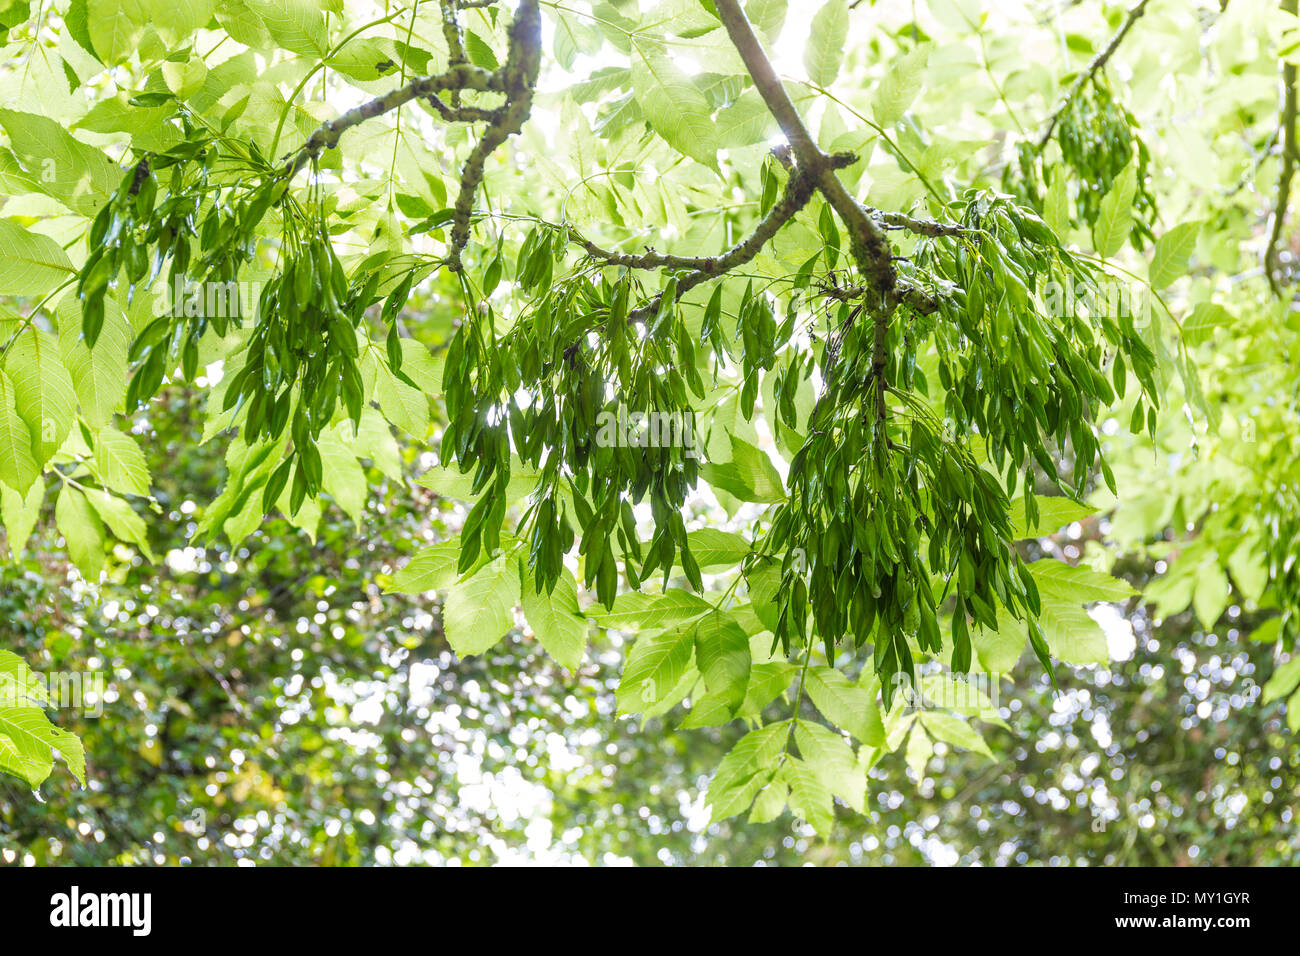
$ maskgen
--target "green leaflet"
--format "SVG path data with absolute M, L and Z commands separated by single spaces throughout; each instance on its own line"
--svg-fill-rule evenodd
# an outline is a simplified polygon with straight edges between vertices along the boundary
M 420 550 L 394 576 L 384 593 L 404 593 L 411 594 L 448 588 L 456 580 L 460 549 L 458 541 L 445 541 Z
M 834 823 L 832 791 L 816 768 L 799 758 L 787 757 L 779 771 L 782 781 L 789 786 L 788 802 L 791 810 L 810 824 L 821 836 L 829 836 Z
M 1190 315 L 1182 322 L 1183 342 L 1189 347 L 1195 347 L 1211 340 L 1216 329 L 1230 326 L 1233 321 L 1233 316 L 1224 306 L 1210 302 L 1197 303 Z
M 355 523 L 360 524 L 366 501 L 368 486 L 366 476 L 352 449 L 336 437 L 324 432 L 317 443 L 324 469 L 324 479 L 323 486 L 339 506 Z
M 1043 213 L 1045 222 L 1059 238 L 1063 239 L 1067 236 L 1070 226 L 1070 219 L 1066 178 L 1063 174 L 1058 174 L 1054 178 L 1044 200 L 1044 209 Z
M 1119 251 L 1128 237 L 1132 223 L 1133 202 L 1136 191 L 1136 167 L 1130 164 L 1118 178 L 1101 202 L 1100 211 L 1094 231 L 1094 244 L 1097 251 L 1102 257 L 1110 257 Z
M 882 78 L 872 100 L 874 120 L 881 126 L 888 126 L 901 119 L 922 88 L 924 73 L 930 53 L 930 45 L 922 45 L 893 63 Z
M 787 19 L 789 5 L 788 0 L 752 0 L 744 5 L 746 14 L 756 31 L 770 42 L 775 41 Z
M 44 465 L 60 447 L 72 428 L 77 402 L 70 375 L 64 363 L 56 340 L 48 333 L 40 329 L 28 328 L 14 341 L 5 357 L 5 370 L 11 383 L 14 407 L 28 428 L 32 455 L 38 465 Z
M 117 187 L 122 176 L 122 170 L 99 150 L 76 139 L 62 125 L 47 117 L 0 108 L 0 125 L 8 135 L 12 150 L 38 187 L 73 211 L 85 216 L 94 216 Z
M 359 429 L 353 438 L 351 422 L 342 423 L 339 427 L 340 438 L 351 446 L 359 457 L 370 460 L 381 473 L 394 480 L 402 480 L 404 473 L 401 450 L 382 416 L 372 406 L 363 408 Z
M 149 10 L 147 4 L 141 0 L 113 4 L 110 0 L 86 0 L 88 35 L 94 47 L 94 51 L 103 62 L 113 65 L 126 61 L 137 48 L 148 24 Z
M 437 395 L 442 393 L 442 377 L 443 369 L 441 357 L 433 355 L 425 345 L 411 338 L 401 338 L 399 342 L 402 355 L 400 369 L 401 373 L 411 380 L 419 389 L 429 395 Z
M 930 759 L 934 751 L 933 742 L 924 729 L 923 724 L 919 721 L 912 723 L 912 728 L 907 740 L 905 759 L 907 766 L 918 779 L 923 779 Z
M 131 331 L 128 321 L 115 301 L 106 298 L 105 320 L 93 349 L 87 346 L 81 335 L 81 311 L 75 295 L 67 295 L 61 301 L 57 309 L 59 321 L 58 332 L 60 349 L 78 401 L 82 418 L 93 427 L 105 426 L 123 405 L 123 384 L 128 374 L 127 356 Z
M 1267 704 L 1287 696 L 1300 684 L 1300 654 L 1277 666 L 1270 678 L 1265 684 L 1263 690 L 1262 703 Z M 1294 707 L 1296 702 L 1292 701 L 1288 706 Z
M 619 713 L 633 713 L 645 710 L 675 689 L 686 672 L 692 658 L 694 644 L 692 631 L 674 628 L 659 632 L 642 633 L 634 644 L 626 662 L 618 689 Z
M 148 496 L 151 479 L 143 452 L 134 438 L 109 426 L 105 426 L 97 433 L 94 451 L 95 471 L 107 487 L 125 494 Z
M 853 684 L 840 672 L 831 667 L 817 666 L 808 668 L 805 685 L 807 695 L 827 719 L 850 733 L 861 742 L 873 746 L 879 745 L 885 737 L 879 709 L 874 698 L 865 688 Z
M 536 593 L 527 581 L 522 588 L 522 609 L 530 628 L 552 658 L 572 672 L 580 666 L 586 648 L 589 626 L 579 607 L 576 580 L 567 568 L 562 571 L 551 594 Z
M 650 126 L 675 150 L 708 166 L 714 165 L 718 143 L 708 101 L 695 85 L 663 54 L 638 43 L 632 65 L 632 83 L 637 102 Z
M 647 630 L 672 624 L 682 624 L 698 618 L 713 609 L 710 603 L 688 592 L 678 589 L 672 589 L 658 596 L 634 592 L 619 594 L 612 609 L 607 610 L 595 605 L 586 612 L 590 618 L 602 627 L 609 628 Z
M 80 784 L 85 785 L 85 754 L 80 740 L 74 734 L 56 728 L 38 706 L 13 705 L 0 698 L 0 769 L 24 780 L 33 789 L 37 788 L 51 775 L 56 753 Z M 9 669 L 5 658 L 15 658 L 10 652 L 0 651 L 0 669 Z
M 32 451 L 32 436 L 27 424 L 18 411 L 14 385 L 6 373 L 0 369 L 0 480 L 25 496 L 41 472 L 41 467 Z
M 697 621 L 693 630 L 696 662 L 709 692 L 717 696 L 734 710 L 744 701 L 750 676 L 751 662 L 748 635 L 730 616 L 715 610 Z
M 26 494 L 21 494 L 12 488 L 4 479 L 4 474 L 0 471 L 0 521 L 3 525 L 10 557 L 16 560 L 30 537 L 39 515 L 44 496 L 44 484 L 34 481 Z M 4 454 L 4 448 L 0 444 L 0 455 Z
M 745 735 L 722 760 L 709 786 L 706 798 L 715 821 L 740 813 L 747 809 L 760 789 L 769 782 L 789 733 L 789 723 L 783 721 L 758 728 Z
M 416 478 L 417 483 L 434 491 L 440 496 L 466 502 L 473 502 L 476 498 L 473 488 L 475 474 L 473 470 L 462 473 L 454 466 L 438 465 Z M 536 486 L 538 474 L 515 459 L 511 465 L 511 476 L 507 486 L 507 500 L 512 503 L 522 501 Z
M 7 295 L 37 297 L 49 292 L 75 275 L 75 270 L 63 249 L 50 237 L 30 231 L 7 219 L 0 219 L 0 294 Z
M 752 664 L 750 671 L 750 675 L 745 698 L 736 716 L 758 717 L 765 708 L 791 687 L 793 681 L 797 675 L 796 665 L 783 660 Z
M 687 533 L 692 555 L 702 571 L 737 567 L 751 549 L 749 541 L 740 534 L 709 528 L 704 528 Z
M 865 811 L 866 776 L 859 767 L 853 750 L 843 736 L 820 724 L 801 720 L 795 730 L 795 739 L 804 763 L 829 793 L 844 800 L 846 804 L 860 814 Z
M 780 476 L 766 454 L 743 439 L 730 435 L 732 460 L 721 464 L 705 464 L 700 472 L 707 481 L 741 500 L 768 503 L 784 500 L 785 492 Z
M 56 499 L 55 517 L 58 530 L 64 537 L 70 558 L 85 579 L 92 583 L 97 582 L 104 562 L 105 537 L 102 523 L 83 493 L 71 485 L 64 485 Z
M 483 654 L 499 642 L 514 625 L 513 608 L 520 603 L 518 560 L 509 554 L 489 562 L 468 579 L 451 587 L 443 603 L 442 620 L 444 632 L 453 649 L 461 656 Z
M 311 0 L 244 0 L 248 7 L 260 16 L 275 43 L 283 49 L 293 53 L 317 59 L 324 57 L 328 50 L 328 40 L 324 15 L 321 5 Z
M 846 0 L 829 0 L 821 6 L 813 17 L 810 34 L 804 52 L 804 65 L 810 80 L 821 86 L 829 86 L 837 78 L 846 45 L 849 16 Z
M 1199 222 L 1181 223 L 1172 228 L 1157 241 L 1150 265 L 1149 275 L 1152 288 L 1161 291 L 1185 273 L 1190 255 L 1194 251 L 1201 226 Z
M 1039 621 L 1050 649 L 1055 656 L 1070 664 L 1103 664 L 1110 659 L 1106 637 L 1100 626 L 1083 610 L 1083 605 L 1101 601 L 1112 602 L 1124 601 L 1136 593 L 1127 582 L 1092 570 L 1084 566 L 1071 566 L 1063 562 L 1047 559 L 1028 565 L 1042 600 L 1042 611 Z M 999 673 L 1010 669 L 1024 645 L 1026 634 L 1024 625 L 1000 614 L 998 618 L 998 630 L 977 636 L 975 642 L 981 661 L 989 672 Z
M 949 714 L 933 711 L 925 711 L 920 714 L 920 722 L 931 736 L 954 746 L 973 751 L 992 760 L 993 755 L 983 737 L 967 722 Z
M 1205 628 L 1212 629 L 1227 608 L 1231 593 L 1230 583 L 1227 574 L 1213 559 L 1202 562 L 1197 570 L 1196 583 L 1192 603 L 1198 617 Z
M 149 546 L 146 523 L 133 509 L 127 500 L 116 497 L 98 489 L 86 489 L 85 496 L 103 523 L 118 540 L 136 545 L 147 560 L 153 562 L 156 558 Z
M 745 146 L 766 141 L 775 129 L 775 122 L 757 90 L 750 89 L 745 91 L 737 100 L 718 112 L 715 124 L 715 138 L 720 149 Z
M 1097 510 L 1087 505 L 1083 505 L 1062 496 L 1039 497 L 1037 501 L 1038 519 L 1032 527 L 1027 525 L 1022 511 L 1017 510 L 1012 521 L 1012 535 L 1015 540 L 1042 537 L 1052 534 L 1064 526 L 1090 517 L 1097 514 Z
M 1089 603 L 1101 601 L 1118 602 L 1126 600 L 1137 593 L 1128 582 L 1110 575 L 1095 571 L 1083 565 L 1073 566 L 1060 561 L 1046 559 L 1030 563 L 1029 568 L 1037 583 L 1040 594 L 1046 599 L 1056 599 L 1078 603 Z
M 375 384 L 375 394 L 385 418 L 415 438 L 424 438 L 429 428 L 428 399 L 426 394 L 403 381 L 393 374 L 385 364 L 380 366 Z

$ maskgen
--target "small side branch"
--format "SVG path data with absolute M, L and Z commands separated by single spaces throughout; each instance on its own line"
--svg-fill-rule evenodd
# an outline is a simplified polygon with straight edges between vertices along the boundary
M 541 21 L 537 0 L 522 0 L 510 30 L 508 59 L 499 74 L 507 103 L 488 126 L 463 168 L 451 234 L 451 249 L 448 256 L 448 266 L 453 272 L 461 269 L 460 254 L 469 240 L 471 217 L 474 197 L 483 178 L 484 166 L 488 156 L 510 136 L 519 132 L 529 117 L 541 63 Z
M 1278 187 L 1271 229 L 1264 257 L 1265 272 L 1274 294 L 1280 298 L 1284 296 L 1283 270 L 1279 258 L 1279 249 L 1290 200 L 1290 196 L 1297 160 L 1300 156 L 1297 150 L 1297 66 L 1292 63 L 1286 63 L 1283 70 L 1284 101 L 1282 110 L 1280 135 L 1282 139 L 1282 165 L 1279 175 Z M 1284 12 L 1296 14 L 1298 7 L 1297 0 L 1283 0 L 1281 7 Z
M 900 280 L 897 287 L 899 304 L 904 305 L 921 315 L 930 315 L 938 311 L 940 303 L 933 295 L 914 285 Z M 824 294 L 829 298 L 839 301 L 851 301 L 864 298 L 870 294 L 872 290 L 862 284 L 846 287 L 834 287 L 826 289 Z
M 781 197 L 749 235 L 720 255 L 696 260 L 665 257 L 665 266 L 671 267 L 671 261 L 694 262 L 700 264 L 695 270 L 679 277 L 676 296 L 680 297 L 703 282 L 722 275 L 751 261 L 774 235 L 807 204 L 815 190 L 811 177 L 797 168 L 789 180 Z M 643 321 L 656 313 L 663 298 L 661 293 L 628 314 L 628 322 Z M 611 266 L 625 263 L 610 261 Z
M 292 178 L 312 159 L 319 156 L 324 150 L 336 147 L 343 133 L 365 121 L 390 112 L 411 101 L 423 98 L 434 98 L 439 93 L 451 90 L 472 90 L 482 92 L 500 91 L 502 87 L 498 75 L 466 63 L 450 66 L 444 73 L 414 79 L 405 85 L 350 110 L 317 128 L 304 144 L 288 158 L 285 168 L 286 178 Z
M 502 112 L 501 108 L 489 109 L 461 105 L 457 106 L 450 105 L 444 102 L 437 96 L 431 96 L 428 101 L 445 121 L 451 123 L 475 123 L 479 122 L 492 123 L 499 122 Z
M 451 51 L 448 68 L 441 74 L 417 78 L 322 125 L 286 161 L 283 174 L 289 179 L 325 150 L 336 147 L 343 133 L 367 120 L 389 112 L 415 99 L 425 99 L 449 122 L 487 122 L 487 127 L 462 168 L 459 193 L 454 209 L 447 265 L 454 272 L 461 268 L 460 256 L 469 239 L 474 199 L 483 178 L 486 159 L 513 134 L 519 133 L 530 114 L 541 61 L 541 20 L 537 0 L 520 0 L 509 34 L 509 48 L 505 64 L 493 73 L 466 62 L 458 21 L 456 0 L 443 0 L 442 9 L 444 31 Z M 505 103 L 493 110 L 461 105 L 457 94 L 464 91 L 504 93 Z M 449 105 L 439 98 L 444 91 L 453 94 Z
M 1035 146 L 1035 151 L 1041 153 L 1049 141 L 1061 116 L 1081 90 L 1104 68 L 1139 18 L 1143 15 L 1150 0 L 1141 0 L 1129 11 L 1120 27 L 1103 50 L 1091 61 L 1085 70 L 1075 81 L 1055 109 Z
M 914 234 L 930 238 L 947 237 L 955 237 L 977 233 L 979 230 L 957 224 L 925 219 L 917 219 L 898 212 L 886 212 L 866 207 L 868 215 L 880 222 L 887 229 L 905 230 Z
M 440 0 L 440 6 L 444 39 L 448 47 L 448 61 L 451 65 L 467 62 L 467 58 L 460 26 L 457 15 L 457 0 Z
M 575 240 L 591 258 L 600 260 L 606 265 L 634 269 L 652 270 L 657 269 L 680 269 L 717 272 L 718 256 L 709 257 L 705 256 L 691 257 L 659 253 L 648 247 L 646 253 L 638 255 L 614 252 L 603 248 L 588 239 L 575 235 Z
M 574 240 L 594 259 L 602 260 L 605 265 L 634 269 L 652 270 L 657 269 L 692 270 L 704 273 L 709 276 L 720 275 L 736 265 L 726 265 L 732 255 L 756 242 L 753 252 L 743 261 L 748 261 L 791 218 L 805 205 L 811 194 L 813 184 L 807 175 L 800 172 L 788 158 L 781 159 L 791 174 L 790 186 L 795 187 L 786 191 L 786 197 L 808 194 L 797 206 L 791 206 L 783 200 L 778 202 L 750 236 L 742 240 L 726 252 L 713 256 L 683 256 L 660 253 L 649 247 L 641 254 L 629 254 L 610 251 L 575 233 Z M 852 153 L 842 153 L 829 158 L 838 167 L 852 164 L 857 159 Z

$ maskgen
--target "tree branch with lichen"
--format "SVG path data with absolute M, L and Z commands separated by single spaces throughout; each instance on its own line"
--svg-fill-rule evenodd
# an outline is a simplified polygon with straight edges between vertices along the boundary
M 753 232 L 726 251 L 715 257 L 695 259 L 662 258 L 685 263 L 695 262 L 694 270 L 680 277 L 676 286 L 678 298 L 705 281 L 722 275 L 752 260 L 775 234 L 807 204 L 815 191 L 811 178 L 796 168 L 787 182 L 782 195 L 760 222 Z M 662 292 L 628 314 L 628 322 L 636 322 L 652 316 L 658 309 L 663 297 Z M 679 268 L 665 261 L 662 267 Z M 612 260 L 611 265 L 627 264 Z M 659 259 L 658 254 L 647 254 Z
M 463 167 L 459 194 L 456 201 L 448 264 L 453 271 L 460 270 L 460 254 L 469 240 L 473 199 L 482 180 L 486 158 L 510 136 L 520 131 L 530 114 L 541 61 L 541 21 L 537 0 L 521 0 L 510 30 L 508 59 L 498 74 L 507 102 L 498 115 L 488 126 Z
M 352 109 L 321 125 L 285 162 L 284 177 L 291 178 L 326 149 L 335 148 L 345 131 L 417 99 L 427 99 L 445 120 L 452 122 L 487 122 L 486 129 L 462 168 L 459 193 L 454 209 L 448 265 L 454 272 L 460 268 L 460 253 L 468 242 L 474 197 L 482 181 L 486 159 L 512 135 L 519 132 L 530 114 L 541 61 L 541 23 L 537 0 L 521 0 L 510 29 L 509 48 L 505 64 L 495 72 L 486 70 L 466 62 L 454 0 L 444 0 L 442 7 L 444 29 L 451 52 L 447 69 L 443 73 L 419 78 Z M 504 93 L 505 103 L 492 110 L 462 105 L 456 95 L 463 91 Z M 452 104 L 442 103 L 439 94 L 453 93 Z
M 918 219 L 899 212 L 886 212 L 865 206 L 868 215 L 877 220 L 887 229 L 903 230 L 920 236 L 932 238 L 945 237 L 955 237 L 977 233 L 979 230 L 967 226 L 930 219 Z
M 838 215 L 848 230 L 852 258 L 879 300 L 866 304 L 874 325 L 872 372 L 879 389 L 876 413 L 882 422 L 887 414 L 884 401 L 888 329 L 895 311 L 907 290 L 900 286 L 891 248 L 882 225 L 848 191 L 838 177 L 832 158 L 817 146 L 779 78 L 737 0 L 716 0 L 716 10 L 766 105 L 782 130 L 794 154 L 795 161 Z
M 683 269 L 694 270 L 710 276 L 720 276 L 730 269 L 749 261 L 776 232 L 805 205 L 812 192 L 809 188 L 806 195 L 797 205 L 782 200 L 773 207 L 749 236 L 739 241 L 729 250 L 714 256 L 683 256 L 660 253 L 650 248 L 643 254 L 629 254 L 610 251 L 575 233 L 575 240 L 593 258 L 602 260 L 607 265 L 635 269 Z M 811 187 L 811 181 L 794 167 L 790 165 L 791 182 L 787 187 L 787 195 L 795 185 L 800 196 L 806 186 Z M 830 158 L 839 166 L 851 165 L 858 158 L 852 153 L 842 153 Z M 751 253 L 738 260 L 733 258 L 739 251 L 752 249 Z M 797 177 L 802 181 L 796 184 L 792 181 Z
M 831 157 L 817 146 L 779 78 L 737 0 L 716 0 L 716 10 L 767 107 L 776 120 L 791 147 L 796 161 L 848 228 L 852 254 L 859 268 L 886 299 L 893 299 L 897 279 L 890 248 L 883 229 L 849 193 L 836 174 L 836 167 Z
M 296 150 L 288 156 L 284 170 L 285 178 L 292 178 L 309 162 L 327 149 L 336 148 L 343 133 L 368 120 L 390 112 L 413 100 L 433 97 L 442 92 L 453 90 L 472 90 L 482 92 L 501 91 L 499 75 L 474 66 L 462 63 L 451 66 L 443 73 L 414 79 L 406 84 L 350 110 L 323 124 Z

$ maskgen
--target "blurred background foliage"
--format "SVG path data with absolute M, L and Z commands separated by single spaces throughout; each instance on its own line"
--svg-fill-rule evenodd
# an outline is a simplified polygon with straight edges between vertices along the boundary
M 88 788 L 59 773 L 44 784 L 41 803 L 14 777 L 0 779 L 0 856 L 6 863 L 381 864 L 404 862 L 777 863 L 895 863 L 1288 864 L 1300 848 L 1295 769 L 1300 750 L 1275 704 L 1260 706 L 1257 687 L 1271 675 L 1271 659 L 1244 641 L 1252 621 L 1234 604 L 1219 628 L 1205 629 L 1189 610 L 1158 621 L 1140 607 L 1127 616 L 1134 638 L 1131 657 L 1107 667 L 1062 671 L 1059 697 L 1030 655 L 1000 687 L 1000 711 L 1010 727 L 985 733 L 993 758 L 938 746 L 919 774 L 900 751 L 872 769 L 865 819 L 842 807 L 834 836 L 824 840 L 788 816 L 766 824 L 734 819 L 708 826 L 702 798 L 709 774 L 742 731 L 737 727 L 670 733 L 681 711 L 646 722 L 613 716 L 622 650 L 609 638 L 598 640 L 578 674 L 565 672 L 519 631 L 486 656 L 456 661 L 441 634 L 434 600 L 379 594 L 398 557 L 455 529 L 455 508 L 424 489 L 370 473 L 374 490 L 359 529 L 334 506 L 325 510 L 315 542 L 304 532 L 272 520 L 232 552 L 191 547 L 195 499 L 215 492 L 221 465 L 216 445 L 198 445 L 192 395 L 175 389 L 139 428 L 146 432 L 160 513 L 149 522 L 158 567 L 121 548 L 97 600 L 78 583 L 51 527 L 41 527 L 20 560 L 0 569 L 0 615 L 39 672 L 103 672 L 106 694 L 102 717 L 62 711 L 57 722 L 82 736 L 90 756 Z M 1085 553 L 1108 527 L 1095 521 L 1038 544 Z M 1151 562 L 1133 560 L 1115 568 L 1142 586 Z

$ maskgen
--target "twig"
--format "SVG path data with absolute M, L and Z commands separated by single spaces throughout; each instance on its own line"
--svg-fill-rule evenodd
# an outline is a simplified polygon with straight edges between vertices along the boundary
M 1275 295 L 1279 298 L 1284 296 L 1278 248 L 1287 213 L 1297 157 L 1296 129 L 1297 113 L 1297 66 L 1289 61 L 1283 69 L 1284 101 L 1281 120 L 1282 152 L 1282 166 L 1279 176 L 1277 198 L 1273 214 L 1273 221 L 1264 256 L 1264 266 L 1268 281 Z M 1298 7 L 1298 0 L 1282 0 L 1281 8 L 1284 12 L 1296 15 Z
M 923 315 L 931 315 L 939 309 L 939 301 L 927 292 L 909 283 L 901 281 L 898 284 L 898 302 Z M 826 289 L 824 294 L 830 298 L 840 301 L 849 301 L 863 298 L 873 290 L 861 284 L 847 287 L 834 287 Z
M 448 47 L 448 63 L 452 65 L 467 62 L 467 58 L 460 27 L 457 16 L 457 5 L 456 0 L 440 0 L 443 35 Z
M 1265 140 L 1261 147 L 1255 154 L 1254 159 L 1249 170 L 1241 175 L 1237 182 L 1232 186 L 1223 191 L 1224 198 L 1231 198 L 1241 191 L 1255 179 L 1263 162 L 1272 152 L 1277 143 L 1279 136 L 1279 130 L 1273 130 Z
M 932 238 L 943 237 L 954 237 L 978 233 L 979 229 L 933 220 L 917 219 L 898 212 L 885 212 L 866 206 L 867 213 L 873 218 L 878 220 L 887 228 L 906 230 L 915 234 Z
M 320 155 L 324 150 L 336 147 L 343 133 L 367 120 L 389 112 L 415 99 L 428 98 L 447 90 L 501 91 L 502 86 L 499 75 L 468 64 L 452 65 L 445 73 L 415 79 L 405 85 L 352 109 L 319 127 L 288 159 L 285 166 L 285 177 L 292 178 L 312 159 Z
M 812 180 L 801 168 L 797 168 L 788 181 L 782 195 L 756 227 L 752 233 L 719 256 L 692 260 L 662 257 L 667 260 L 692 261 L 700 263 L 697 269 L 679 278 L 677 285 L 677 298 L 704 281 L 719 276 L 752 260 L 769 240 L 809 201 L 814 191 Z M 642 321 L 658 312 L 662 298 L 662 292 L 628 314 L 628 322 Z M 623 264 L 615 261 L 611 265 Z
M 510 30 L 507 62 L 498 74 L 507 99 L 501 113 L 487 128 L 472 152 L 462 171 L 460 192 L 455 205 L 455 214 L 451 232 L 451 248 L 448 255 L 448 268 L 453 272 L 461 269 L 460 254 L 469 240 L 473 199 L 482 179 L 486 158 L 510 136 L 520 131 L 530 115 L 534 91 L 540 70 L 541 54 L 541 21 L 537 0 L 521 0 Z
M 610 251 L 573 232 L 574 239 L 593 258 L 604 260 L 607 265 L 635 269 L 686 269 L 706 273 L 705 277 L 721 274 L 752 259 L 762 245 L 772 238 L 782 225 L 796 214 L 811 196 L 812 184 L 808 177 L 789 162 L 787 155 L 785 163 L 791 174 L 791 181 L 787 186 L 786 196 L 771 209 L 752 234 L 734 245 L 730 250 L 715 256 L 682 256 L 660 253 L 648 247 L 644 254 L 627 254 Z M 838 168 L 856 162 L 856 155 L 845 153 L 829 157 Z M 796 206 L 786 200 L 796 198 L 804 192 L 807 196 Z M 802 182 L 794 183 L 794 178 L 799 178 Z
M 320 126 L 286 162 L 283 174 L 289 179 L 323 151 L 335 147 L 343 133 L 367 120 L 382 115 L 416 99 L 427 99 L 447 121 L 489 123 L 461 170 L 460 191 L 454 209 L 449 250 L 446 261 L 451 272 L 461 270 L 460 254 L 469 240 L 474 197 L 481 184 L 487 157 L 511 136 L 519 132 L 530 114 L 541 61 L 541 21 L 537 0 L 520 0 L 510 31 L 507 63 L 493 73 L 466 62 L 454 0 L 444 0 L 442 7 L 444 31 L 451 51 L 447 70 L 441 74 L 417 78 Z M 467 91 L 504 93 L 505 103 L 496 109 L 462 106 L 455 95 L 450 106 L 439 99 L 439 93 Z
M 1141 0 L 1130 10 L 1122 24 L 1106 46 L 1089 64 L 1084 73 L 1079 76 L 1053 112 L 1044 131 L 1035 145 L 1035 151 L 1041 153 L 1050 140 L 1061 115 L 1087 83 L 1093 79 L 1104 67 L 1138 19 L 1143 15 L 1150 0 Z

